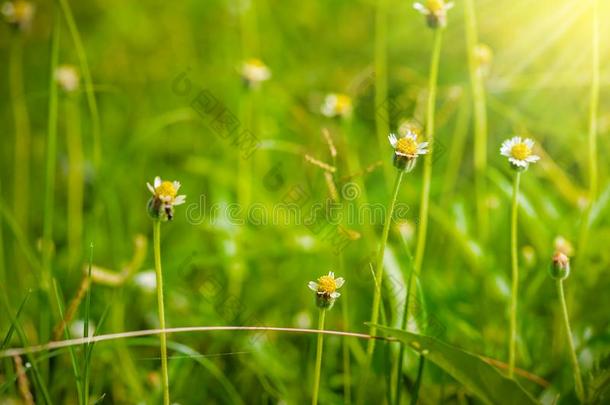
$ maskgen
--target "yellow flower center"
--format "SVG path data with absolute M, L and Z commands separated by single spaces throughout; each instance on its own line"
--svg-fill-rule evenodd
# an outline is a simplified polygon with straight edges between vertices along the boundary
M 246 62 L 246 64 L 251 66 L 252 67 L 260 68 L 265 67 L 265 65 L 260 59 L 252 58 Z
M 326 276 L 321 276 L 318 280 L 318 291 L 326 294 L 330 294 L 336 291 L 336 282 L 334 278 L 328 275 L 324 275 Z
M 511 152 L 512 157 L 518 160 L 524 160 L 530 156 L 532 152 L 530 148 L 524 143 L 518 143 L 512 147 Z
M 428 0 L 427 3 L 427 7 L 430 12 L 435 13 L 442 11 L 445 7 L 445 5 L 443 0 Z
M 399 139 L 396 145 L 396 150 L 399 152 L 408 156 L 417 156 L 417 142 L 413 139 L 408 137 L 404 137 Z
M 348 111 L 351 107 L 351 101 L 350 97 L 347 96 L 342 94 L 338 94 L 336 100 L 336 109 L 338 113 L 344 113 Z
M 155 194 L 160 197 L 166 197 L 175 198 L 177 194 L 177 191 L 172 182 L 168 181 L 163 181 L 155 190 Z

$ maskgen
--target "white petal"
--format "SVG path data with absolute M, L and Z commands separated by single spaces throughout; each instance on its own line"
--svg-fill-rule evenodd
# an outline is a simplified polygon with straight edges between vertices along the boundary
M 445 10 L 448 10 L 454 7 L 454 2 L 449 2 L 451 3 L 447 3 L 445 6 Z
M 186 195 L 180 195 L 176 197 L 174 201 L 174 205 L 180 205 L 184 203 L 185 203 Z
M 153 182 L 155 188 L 159 187 L 161 185 L 162 181 L 160 177 L 158 175 L 156 178 L 155 176 L 154 182 L 154 184 Z
M 342 287 L 345 281 L 343 277 L 340 277 L 335 280 L 336 286 L 337 289 Z
M 523 160 L 519 160 L 511 157 L 510 156 L 509 161 L 512 163 L 517 166 L 523 167 L 527 167 L 528 165 L 529 164 L 525 161 Z
M 531 155 L 525 160 L 528 162 L 532 163 L 537 161 L 541 158 L 539 156 L 535 155 Z
M 154 196 L 155 193 L 155 190 L 151 184 L 147 182 L 146 184 L 148 188 Z
M 318 283 L 314 282 L 315 281 L 311 281 L 308 283 L 308 287 L 313 291 L 317 292 L 318 288 Z
M 424 148 L 428 147 L 429 142 L 428 144 L 428 142 L 423 142 L 419 144 L 418 143 L 418 148 Z
M 534 142 L 533 140 L 528 138 L 523 141 L 528 147 L 528 148 L 532 149 L 534 146 Z
M 330 296 L 332 299 L 336 299 L 336 298 L 340 297 L 341 294 L 337 292 L 334 292 L 330 294 Z
M 395 151 L 395 155 L 406 157 L 408 157 L 410 156 L 406 154 L 398 151 Z
M 421 13 L 425 15 L 427 15 L 429 14 L 429 10 L 422 4 L 418 2 L 417 2 L 413 4 L 413 8 Z
M 334 280 L 334 272 L 330 271 L 329 270 L 328 276 L 332 277 Z
M 411 139 L 415 141 L 417 141 L 417 135 L 414 133 L 410 131 L 408 131 L 405 136 L 407 138 Z
M 389 141 L 391 145 L 391 146 L 395 148 L 397 143 L 397 138 L 395 134 L 394 133 L 390 133 L 390 135 L 388 137 Z
M 179 181 L 175 181 L 174 180 L 173 185 L 175 189 L 175 191 L 178 191 L 181 186 L 181 183 Z

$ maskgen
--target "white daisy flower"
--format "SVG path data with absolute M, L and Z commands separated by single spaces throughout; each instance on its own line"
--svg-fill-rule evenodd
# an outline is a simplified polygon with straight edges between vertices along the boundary
M 528 138 L 523 139 L 519 136 L 515 136 L 503 142 L 500 151 L 501 155 L 508 157 L 509 162 L 516 168 L 524 170 L 528 168 L 529 164 L 538 161 L 540 157 L 531 153 L 534 145 L 534 141 Z
M 417 142 L 417 135 L 413 132 L 409 130 L 403 135 L 396 136 L 395 134 L 391 133 L 388 137 L 390 143 L 394 149 L 394 164 L 397 168 L 408 171 L 413 170 L 418 156 L 423 155 L 428 153 L 428 142 Z
M 328 309 L 331 308 L 335 301 L 341 294 L 335 290 L 342 287 L 345 281 L 342 277 L 335 278 L 335 274 L 331 271 L 327 274 L 318 278 L 317 282 L 311 280 L 308 284 L 309 288 L 316 293 L 316 300 L 319 307 Z
M 158 219 L 165 221 L 173 219 L 173 207 L 184 203 L 186 196 L 184 195 L 176 195 L 181 185 L 178 181 L 163 181 L 158 175 L 154 180 L 153 185 L 147 182 L 147 186 L 153 195 L 149 201 L 148 206 L 149 213 L 154 219 Z
M 260 60 L 255 58 L 247 59 L 242 65 L 241 70 L 241 75 L 244 80 L 249 87 L 253 88 L 259 86 L 259 84 L 271 78 L 271 72 L 269 68 Z
M 443 0 L 427 0 L 425 3 L 417 2 L 413 5 L 414 9 L 418 11 L 425 16 L 426 16 L 428 25 L 432 28 L 442 27 L 446 27 L 447 17 L 447 11 L 453 7 L 455 3 L 451 2 L 447 3 Z
M 55 71 L 54 75 L 57 82 L 60 86 L 65 92 L 69 93 L 73 92 L 78 89 L 80 79 L 79 74 L 77 70 L 74 66 L 70 65 L 60 65 Z
M 156 274 L 154 270 L 148 270 L 136 274 L 133 278 L 133 283 L 144 292 L 151 293 L 155 291 L 156 287 Z
M 352 105 L 352 101 L 350 97 L 344 94 L 336 93 L 329 93 L 325 98 L 320 110 L 323 115 L 329 117 L 350 117 L 353 109 Z
M 34 17 L 35 7 L 32 3 L 24 0 L 16 0 L 3 3 L 0 12 L 4 17 L 7 22 L 22 30 L 28 30 Z

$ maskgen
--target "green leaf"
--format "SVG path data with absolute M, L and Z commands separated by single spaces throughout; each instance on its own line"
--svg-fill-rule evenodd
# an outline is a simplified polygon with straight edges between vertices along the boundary
M 506 403 L 523 405 L 539 403 L 515 381 L 506 377 L 478 356 L 447 344 L 435 338 L 414 334 L 402 330 L 381 326 L 377 326 L 380 331 L 384 331 L 389 336 L 394 337 L 421 353 L 427 358 L 454 378 L 485 403 L 492 404 Z

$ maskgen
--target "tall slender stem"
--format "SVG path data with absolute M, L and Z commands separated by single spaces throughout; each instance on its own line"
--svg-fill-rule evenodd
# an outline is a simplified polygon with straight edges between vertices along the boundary
M 422 265 L 425 249 L 428 219 L 429 201 L 434 145 L 434 128 L 436 96 L 438 72 L 442 39 L 442 29 L 438 28 L 434 30 L 434 42 L 431 60 L 429 78 L 426 123 L 426 139 L 429 144 L 430 152 L 425 156 L 424 161 L 423 186 L 421 196 L 417 241 L 414 266 L 416 274 L 419 274 Z
M 16 32 L 11 42 L 9 66 L 9 76 L 11 103 L 13 110 L 15 129 L 14 183 L 13 207 L 15 217 L 18 223 L 22 228 L 27 236 L 29 227 L 28 222 L 29 210 L 30 160 L 31 135 L 29 118 L 25 96 L 23 76 L 23 46 L 24 38 L 22 32 Z
M 571 331 L 565 296 L 563 286 L 563 280 L 559 279 L 556 282 L 558 295 L 561 305 L 563 318 L 570 349 L 570 356 L 573 367 L 573 374 L 575 382 L 576 393 L 580 401 L 584 402 L 586 398 L 580 369 L 576 353 Z
M 156 278 L 156 282 L 158 306 L 159 323 L 160 329 L 165 330 L 165 317 L 163 291 L 163 281 L 161 263 L 160 240 L 160 228 L 161 222 L 156 219 L 153 223 L 154 255 Z M 162 382 L 164 405 L 170 405 L 169 388 L 169 382 L 167 358 L 167 344 L 165 331 L 164 333 L 160 333 L 161 359 L 162 365 Z
M 379 311 L 381 299 L 381 289 L 383 274 L 383 259 L 392 220 L 393 211 L 396 203 L 398 194 L 404 173 L 404 170 L 398 170 L 396 176 L 391 199 L 386 215 L 378 252 L 376 257 L 375 274 L 375 290 L 372 308 L 371 320 L 370 335 L 375 335 L 376 331 L 376 325 L 378 321 Z M 367 363 L 370 364 L 373 355 L 375 344 L 374 339 L 372 339 L 368 342 L 367 351 Z
M 600 77 L 600 61 L 599 48 L 600 44 L 599 23 L 599 0 L 592 0 L 592 70 L 590 95 L 589 116 L 588 147 L 589 145 L 589 166 L 588 170 L 589 180 L 588 203 L 583 214 L 583 218 L 580 229 L 578 245 L 579 257 L 579 262 L 584 261 L 587 251 L 589 232 L 589 218 L 592 206 L 597 196 L 598 183 L 597 142 L 598 123 L 597 118 L 599 107 Z
M 599 106 L 600 76 L 599 31 L 599 0 L 593 0 L 592 39 L 592 75 L 590 99 L 589 134 L 589 197 L 590 204 L 594 201 L 596 197 L 598 184 L 597 154 L 597 117 Z
M 101 162 L 102 154 L 100 121 L 97 103 L 95 96 L 92 79 L 85 50 L 71 9 L 68 0 L 58 0 L 69 31 L 73 41 L 83 76 L 85 88 L 87 103 L 90 111 L 92 123 L 93 153 L 93 161 L 96 168 Z
M 381 154 L 387 149 L 387 138 L 389 131 L 389 115 L 387 101 L 388 96 L 387 85 L 387 51 L 386 47 L 387 29 L 387 0 L 377 0 L 376 6 L 375 25 L 374 71 L 375 89 L 375 117 L 376 133 Z M 384 165 L 384 173 L 386 180 L 386 184 L 389 186 L 392 168 L 388 165 Z
M 474 4 L 474 0 L 466 0 L 464 17 L 465 19 L 467 54 L 468 54 L 469 71 L 473 101 L 474 123 L 474 152 L 475 186 L 477 209 L 478 231 L 481 239 L 484 243 L 487 237 L 488 227 L 488 215 L 485 200 L 486 186 L 485 182 L 486 170 L 487 126 L 487 116 L 485 91 L 482 78 L 479 67 L 477 63 L 475 52 L 478 41 L 476 16 Z
M 518 205 L 518 197 L 521 172 L 516 172 L 514 182 L 512 200 L 511 223 L 511 254 L 512 276 L 511 301 L 510 308 L 510 325 L 509 348 L 509 358 L 508 375 L 512 378 L 514 373 L 516 345 L 517 325 L 517 303 L 518 297 L 519 275 L 517 247 L 517 227 Z
M 64 105 L 65 109 L 66 129 L 66 142 L 68 158 L 68 179 L 67 202 L 68 250 L 69 266 L 73 268 L 79 262 L 81 255 L 83 224 L 84 173 L 84 159 L 81 135 L 81 126 L 79 104 L 78 105 L 79 98 L 75 95 L 70 95 L 66 99 Z
M 323 349 L 323 334 L 318 334 L 317 339 L 316 361 L 315 365 L 314 380 L 313 392 L 312 397 L 312 405 L 316 405 L 318 403 L 318 399 L 320 380 L 322 359 Z M 318 330 L 324 330 L 325 316 L 326 310 L 321 307 L 319 315 Z

